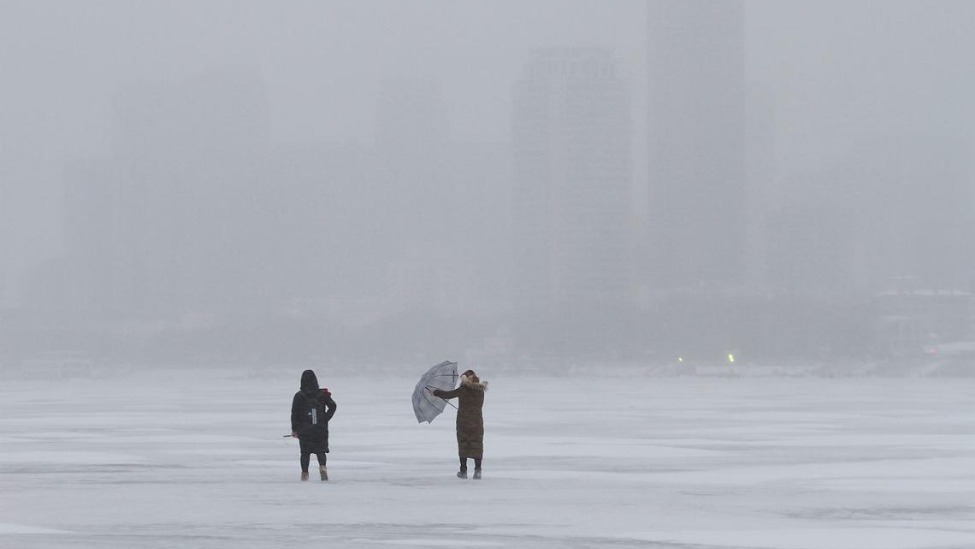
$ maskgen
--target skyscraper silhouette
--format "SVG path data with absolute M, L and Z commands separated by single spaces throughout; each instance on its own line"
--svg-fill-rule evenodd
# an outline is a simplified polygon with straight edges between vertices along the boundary
M 514 89 L 513 108 L 514 153 L 513 174 L 514 293 L 518 306 L 550 312 L 578 305 L 606 308 L 622 303 L 628 287 L 625 260 L 629 224 L 630 144 L 630 112 L 627 88 L 609 51 L 596 48 L 559 48 L 536 51 Z
M 740 0 L 650 0 L 648 7 L 648 76 L 649 216 L 652 283 L 658 289 L 707 286 L 729 287 L 741 283 L 744 272 L 746 226 L 744 49 L 743 40 L 744 10 Z

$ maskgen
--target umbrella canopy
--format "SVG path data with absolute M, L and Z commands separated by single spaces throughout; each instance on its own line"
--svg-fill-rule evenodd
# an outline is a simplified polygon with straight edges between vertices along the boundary
M 436 389 L 448 391 L 453 390 L 458 378 L 456 362 L 445 361 L 432 367 L 421 376 L 414 389 L 412 396 L 413 409 L 419 423 L 425 422 L 429 423 L 444 410 L 447 403 L 445 399 L 433 396 L 430 391 Z

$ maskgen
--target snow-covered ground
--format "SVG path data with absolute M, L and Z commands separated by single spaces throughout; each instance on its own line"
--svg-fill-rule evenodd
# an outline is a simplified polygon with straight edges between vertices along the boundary
M 657 378 L 519 378 L 492 376 L 489 367 L 481 375 L 492 383 L 486 402 L 485 473 L 483 481 L 457 480 L 452 408 L 430 425 L 417 425 L 409 403 L 416 377 L 331 377 L 326 369 L 317 372 L 340 406 L 331 426 L 330 482 L 299 482 L 297 441 L 281 437 L 289 431 L 289 407 L 301 371 L 255 376 L 180 371 L 134 374 L 107 380 L 5 380 L 0 388 L 0 547 L 60 548 L 165 547 L 649 547 L 805 549 L 975 547 L 975 379 Z

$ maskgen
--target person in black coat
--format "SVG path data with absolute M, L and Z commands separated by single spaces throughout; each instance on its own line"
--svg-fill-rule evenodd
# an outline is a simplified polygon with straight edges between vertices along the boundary
M 326 455 L 329 451 L 328 438 L 328 423 L 335 413 L 337 406 L 327 388 L 320 388 L 315 373 L 311 370 L 306 370 L 302 373 L 300 390 L 294 395 L 291 414 L 292 436 L 299 439 L 300 449 L 301 480 L 308 480 L 309 474 L 310 454 L 316 454 L 322 482 L 328 480 Z

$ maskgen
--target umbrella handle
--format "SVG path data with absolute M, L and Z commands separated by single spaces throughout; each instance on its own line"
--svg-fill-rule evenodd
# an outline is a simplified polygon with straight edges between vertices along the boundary
M 459 410 L 457 406 L 450 402 L 449 400 L 442 397 L 436 397 L 438 398 L 442 398 L 440 399 L 445 401 L 445 402 L 456 410 Z M 436 387 L 428 386 L 430 385 L 425 385 L 425 388 L 430 389 L 436 389 Z

